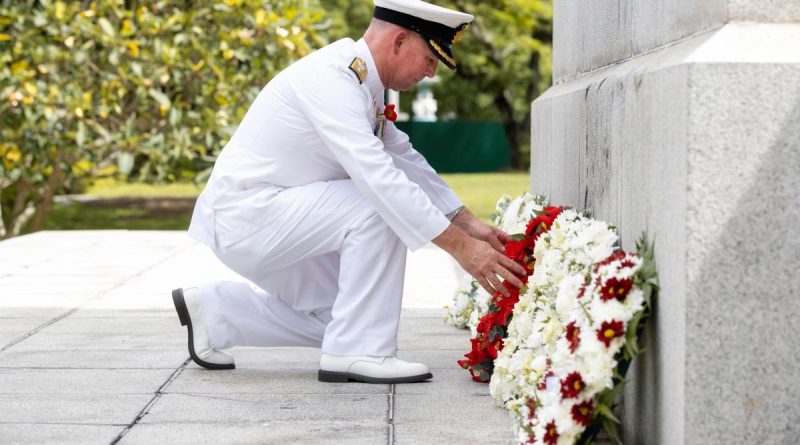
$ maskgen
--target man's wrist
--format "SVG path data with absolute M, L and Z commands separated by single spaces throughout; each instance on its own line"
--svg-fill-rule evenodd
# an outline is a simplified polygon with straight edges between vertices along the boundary
M 465 209 L 465 205 L 461 205 L 461 206 L 457 208 L 451 212 L 446 215 L 447 219 L 452 222 L 455 218 L 461 211 Z

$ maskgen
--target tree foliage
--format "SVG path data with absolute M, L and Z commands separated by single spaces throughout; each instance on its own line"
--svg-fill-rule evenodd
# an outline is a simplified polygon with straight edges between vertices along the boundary
M 75 184 L 76 178 L 101 174 L 120 174 L 140 179 L 170 181 L 206 168 L 226 141 L 265 82 L 291 62 L 325 43 L 319 27 L 326 17 L 315 0 L 105 0 L 81 1 L 19 0 L 0 3 L 0 150 L 0 237 L 14 236 L 31 218 L 34 230 L 41 226 L 49 210 L 54 194 Z
M 453 112 L 461 118 L 497 119 L 503 122 L 512 150 L 511 159 L 512 167 L 518 169 L 527 167 L 530 136 L 530 103 L 551 84 L 552 3 L 548 0 L 486 0 L 478 1 L 456 0 L 443 0 L 437 4 L 468 12 L 476 17 L 467 34 L 454 47 L 458 65 L 458 71 L 440 70 L 441 81 L 435 85 L 434 91 L 439 101 L 439 113 Z
M 84 178 L 111 176 L 163 182 L 192 178 L 209 168 L 262 86 L 291 62 L 335 39 L 347 36 L 358 39 L 370 21 L 373 5 L 369 0 L 51 0 L 0 0 L 0 238 L 17 235 L 27 223 L 33 231 L 42 227 L 56 193 L 76 189 Z M 549 84 L 552 7 L 549 0 L 436 0 L 437 4 L 471 12 L 477 18 L 470 31 L 454 48 L 460 65 L 456 74 L 440 68 L 441 81 L 435 87 L 440 115 L 456 114 L 461 119 L 502 119 L 511 142 L 513 167 L 525 167 L 524 148 L 528 142 L 530 101 Z

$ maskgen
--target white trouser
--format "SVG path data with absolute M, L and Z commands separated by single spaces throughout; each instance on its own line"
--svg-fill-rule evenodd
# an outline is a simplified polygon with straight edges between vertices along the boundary
M 201 287 L 207 324 L 214 347 L 221 349 L 237 346 L 298 346 L 321 347 L 323 352 L 340 355 L 393 356 L 396 351 L 406 255 L 406 247 L 374 210 L 350 180 L 314 183 L 284 190 L 272 201 L 267 215 L 259 216 L 265 220 L 264 227 L 253 235 L 231 245 L 214 249 L 217 256 L 226 266 L 254 283 L 218 282 Z

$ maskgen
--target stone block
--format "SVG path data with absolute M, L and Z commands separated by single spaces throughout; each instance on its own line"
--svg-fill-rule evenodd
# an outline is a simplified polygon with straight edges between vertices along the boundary
M 799 24 L 730 23 L 714 31 L 685 38 L 673 36 L 670 45 L 628 59 L 614 54 L 613 64 L 558 83 L 533 104 L 532 191 L 558 197 L 620 227 L 623 248 L 630 249 L 644 229 L 654 238 L 662 290 L 645 340 L 648 352 L 637 360 L 624 403 L 625 443 L 791 443 L 800 437 L 800 419 L 792 407 L 800 392 L 800 382 L 793 376 L 800 365 L 799 336 L 790 326 L 800 314 L 800 304 L 795 297 L 800 287 L 795 271 L 800 267 L 800 248 L 794 228 L 800 215 L 800 179 L 800 51 Z M 670 8 L 683 2 L 636 7 L 623 2 L 619 7 Z M 597 38 L 596 46 L 616 47 L 608 37 Z M 562 166 L 575 163 L 581 170 L 576 174 Z M 763 5 L 767 15 L 780 1 Z M 713 16 L 697 12 L 700 23 Z M 577 157 L 570 150 L 577 144 L 582 150 Z M 582 18 L 574 26 L 592 27 Z M 740 2 L 754 8 L 757 2 Z
M 728 19 L 728 2 L 724 0 L 697 1 L 693 0 L 674 0 L 666 2 L 618 2 L 611 4 L 601 0 L 577 2 L 554 2 L 553 80 L 556 84 L 583 74 L 653 50 L 700 33 L 721 27 Z
M 793 22 L 800 22 L 800 3 L 794 0 L 729 0 L 728 4 L 730 20 L 736 20 L 780 23 Z

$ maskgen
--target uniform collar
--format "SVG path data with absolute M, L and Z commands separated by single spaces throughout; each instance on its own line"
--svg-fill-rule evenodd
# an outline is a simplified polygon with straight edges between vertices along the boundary
M 358 57 L 366 62 L 368 70 L 368 74 L 364 83 L 370 92 L 373 98 L 377 99 L 381 105 L 383 104 L 384 94 L 384 90 L 385 88 L 381 80 L 371 52 L 365 40 L 362 38 L 355 42 L 355 52 Z

